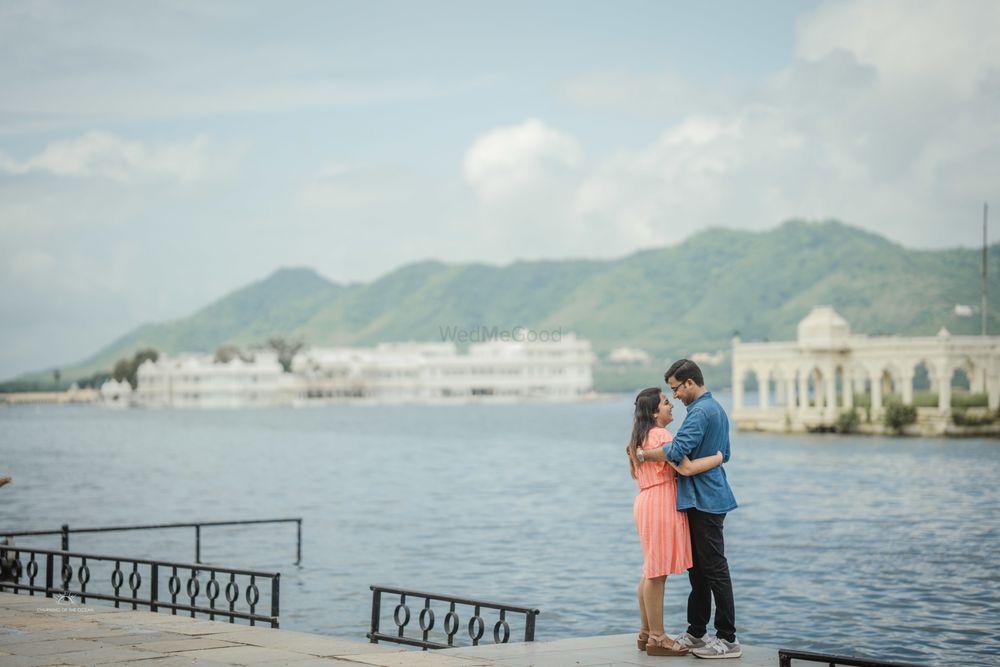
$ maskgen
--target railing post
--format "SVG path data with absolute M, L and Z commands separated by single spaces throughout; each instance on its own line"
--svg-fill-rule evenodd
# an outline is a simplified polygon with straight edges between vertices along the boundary
M 69 525 L 64 523 L 61 527 L 61 551 L 69 551 Z M 65 569 L 68 564 L 68 556 L 63 556 L 61 560 L 61 569 Z
M 158 611 L 158 564 L 156 563 L 151 564 L 150 585 L 150 596 L 151 602 L 150 609 L 153 613 Z
M 53 582 L 53 575 L 54 561 L 53 554 L 46 554 L 46 570 L 45 597 L 52 598 Z
M 279 614 L 280 577 L 280 573 L 276 573 L 272 578 L 271 603 L 272 628 L 277 628 L 279 627 L 277 618 Z
M 381 591 L 374 586 L 370 587 L 373 592 L 371 619 L 371 630 L 369 635 L 371 643 L 376 644 L 378 643 L 377 634 L 379 633 L 380 625 L 380 605 Z
M 524 642 L 530 642 L 534 641 L 535 623 L 535 618 L 536 614 L 529 612 L 526 616 Z
M 200 534 L 201 524 L 195 524 L 196 536 L 196 544 L 195 563 L 201 564 L 200 555 Z
M 301 563 L 301 556 L 302 534 L 302 520 L 301 518 L 297 520 L 297 558 L 296 563 L 297 565 Z

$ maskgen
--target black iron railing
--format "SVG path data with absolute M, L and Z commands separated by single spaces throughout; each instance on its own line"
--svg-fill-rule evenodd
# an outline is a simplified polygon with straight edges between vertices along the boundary
M 142 607 L 153 611 L 188 612 L 193 619 L 197 614 L 226 618 L 232 623 L 239 619 L 247 620 L 251 626 L 262 622 L 278 628 L 280 589 L 280 573 L 112 556 L 0 545 L 0 562 L 5 564 L 6 576 L 0 583 L 0 590 L 73 600 L 78 597 L 83 604 L 89 599 L 113 602 L 115 607 L 130 605 L 133 610 Z M 264 583 L 266 601 L 262 601 L 259 582 Z M 258 607 L 266 609 L 269 603 L 270 614 L 259 612 Z M 94 587 L 99 580 L 103 585 Z
M 792 667 L 792 660 L 798 660 L 810 662 L 824 663 L 832 667 L 838 666 L 851 667 L 927 667 L 909 663 L 889 662 L 864 658 L 840 656 L 786 649 L 779 649 L 779 667 Z
M 524 619 L 523 633 L 524 641 L 534 641 L 535 617 L 540 613 L 538 609 L 410 590 L 372 585 L 371 589 L 373 593 L 370 630 L 367 635 L 371 642 L 387 641 L 430 649 L 439 649 L 452 647 L 463 623 L 457 607 L 468 607 L 467 633 L 472 645 L 478 645 L 486 631 L 487 621 L 483 616 L 483 610 L 497 611 L 497 620 L 492 625 L 492 636 L 495 643 L 507 643 L 512 635 L 509 613 Z M 394 607 L 392 618 L 396 631 L 394 635 L 381 632 L 382 594 L 398 596 L 398 604 Z M 420 637 L 405 635 L 412 618 L 412 612 L 407 602 L 408 598 L 416 598 L 419 609 L 417 616 Z M 436 615 L 431 602 L 437 602 L 447 606 L 441 628 L 435 633 Z
M 277 523 L 296 523 L 297 529 L 296 564 L 301 564 L 302 526 L 302 518 L 282 518 L 280 519 L 265 519 L 180 523 L 80 528 L 71 528 L 65 523 L 57 530 L 7 531 L 0 531 L 0 536 L 16 537 L 21 536 L 61 535 L 61 550 L 66 551 L 70 550 L 69 537 L 71 533 L 90 533 L 162 529 L 195 528 L 195 563 L 201 563 L 201 528 L 206 527 Z

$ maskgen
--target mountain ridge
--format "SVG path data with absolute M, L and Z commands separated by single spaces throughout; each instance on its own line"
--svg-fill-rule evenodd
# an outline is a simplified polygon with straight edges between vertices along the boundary
M 77 364 L 61 369 L 65 382 L 85 377 L 146 346 L 167 353 L 212 351 L 225 344 L 258 345 L 274 335 L 300 340 L 309 345 L 369 345 L 381 342 L 441 340 L 445 327 L 511 329 L 516 326 L 572 331 L 591 341 L 599 354 L 622 345 L 641 347 L 662 358 L 727 348 L 736 330 L 746 339 L 793 339 L 797 322 L 816 304 L 833 305 L 850 323 L 855 332 L 932 335 L 943 325 L 956 334 L 979 333 L 979 317 L 961 318 L 954 313 L 955 303 L 979 304 L 979 249 L 915 250 L 875 234 L 837 221 L 810 222 L 791 220 L 765 231 L 706 228 L 678 244 L 641 250 L 617 259 L 520 260 L 501 265 L 425 260 L 404 265 L 369 282 L 339 284 L 308 267 L 285 267 L 211 302 L 185 318 L 137 326 Z M 990 330 L 997 331 L 1000 315 L 1000 288 L 990 294 Z M 990 265 L 998 266 L 1000 243 L 989 247 Z M 47 370 L 18 377 L 22 381 L 49 376 Z

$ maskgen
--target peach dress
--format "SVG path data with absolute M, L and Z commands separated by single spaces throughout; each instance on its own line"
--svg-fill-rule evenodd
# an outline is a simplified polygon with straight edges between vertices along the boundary
M 675 470 L 666 463 L 648 461 L 638 464 L 637 481 L 639 492 L 634 501 L 634 516 L 642 547 L 644 559 L 642 576 L 649 578 L 681 573 L 692 567 L 692 555 L 687 514 L 676 510 L 677 487 Z M 650 430 L 643 447 L 644 451 L 660 447 L 672 440 L 671 432 L 659 427 Z

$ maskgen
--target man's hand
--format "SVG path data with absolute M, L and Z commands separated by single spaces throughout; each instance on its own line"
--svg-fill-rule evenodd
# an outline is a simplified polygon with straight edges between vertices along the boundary
M 659 447 L 654 449 L 644 450 L 644 461 L 666 462 L 665 451 L 665 447 Z
M 666 462 L 664 448 L 660 448 L 650 449 L 648 450 L 640 448 L 637 449 L 642 451 L 643 461 L 647 461 Z M 626 445 L 625 451 L 627 455 L 631 457 L 630 445 Z

